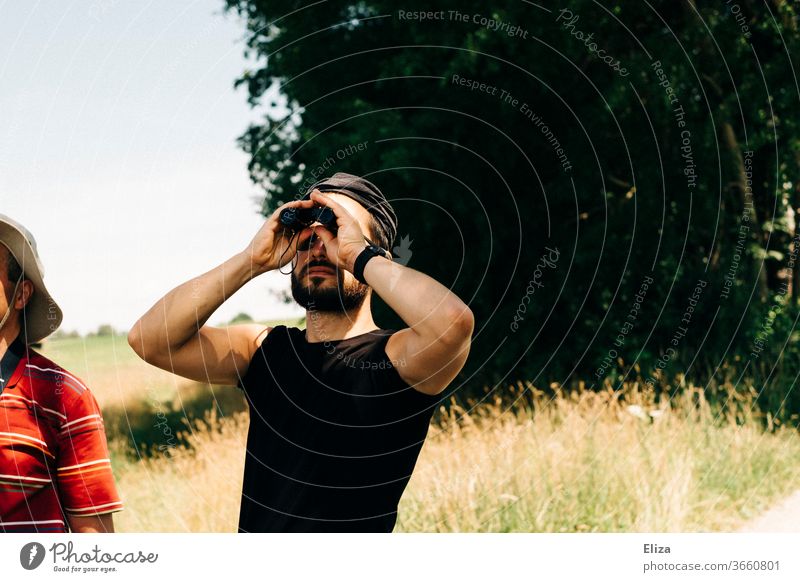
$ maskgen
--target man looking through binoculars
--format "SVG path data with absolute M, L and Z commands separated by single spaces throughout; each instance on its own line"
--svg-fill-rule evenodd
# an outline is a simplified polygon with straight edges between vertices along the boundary
M 205 274 L 172 290 L 144 315 L 131 330 L 128 342 L 150 364 L 197 381 L 240 386 L 247 397 L 251 415 L 238 531 L 392 531 L 397 518 L 397 504 L 407 484 L 428 429 L 429 420 L 441 393 L 462 369 L 468 355 L 474 322 L 471 311 L 459 298 L 434 279 L 394 261 L 378 247 L 391 248 L 397 231 L 397 216 L 379 189 L 361 177 L 338 173 L 311 186 L 303 199 L 284 204 L 271 215 L 246 250 Z M 307 329 L 249 324 L 220 329 L 204 325 L 211 315 L 229 296 L 254 277 L 292 263 L 292 296 L 307 312 Z M 378 330 L 371 315 L 371 293 L 377 293 L 409 327 L 399 330 Z M 336 226 L 285 219 L 288 213 L 300 217 L 316 207 L 331 209 Z

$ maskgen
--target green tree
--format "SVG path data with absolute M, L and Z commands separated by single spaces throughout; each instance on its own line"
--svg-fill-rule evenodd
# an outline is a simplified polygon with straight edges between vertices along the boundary
M 477 320 L 475 342 L 462 378 L 472 386 L 530 379 L 540 385 L 581 379 L 594 386 L 610 376 L 615 382 L 632 375 L 664 378 L 680 370 L 701 381 L 731 382 L 744 372 L 773 408 L 800 406 L 788 385 L 800 366 L 784 349 L 795 333 L 800 274 L 791 261 L 797 247 L 794 215 L 800 210 L 800 100 L 792 55 L 800 54 L 796 4 L 777 0 L 698 4 L 688 0 L 639 3 L 576 1 L 557 6 L 518 1 L 503 6 L 472 0 L 426 4 L 425 11 L 440 11 L 441 18 L 419 19 L 406 3 L 378 0 L 306 4 L 294 1 L 227 0 L 227 7 L 246 19 L 248 50 L 260 58 L 258 69 L 244 71 L 237 84 L 246 88 L 253 107 L 279 93 L 291 109 L 285 116 L 272 111 L 244 132 L 239 143 L 250 156 L 250 176 L 265 189 L 264 213 L 297 196 L 312 179 L 341 170 L 370 177 L 393 199 L 400 218 L 399 232 L 414 241 L 409 266 L 436 277 L 470 303 Z M 401 325 L 384 306 L 378 309 L 379 324 Z M 549 249 L 559 250 L 556 267 L 540 267 Z M 338 153 L 359 142 L 367 147 L 344 157 Z M 705 284 L 698 299 L 691 299 L 700 281 Z
M 230 323 L 231 325 L 235 324 L 252 322 L 253 318 L 247 313 L 241 312 L 231 319 Z
M 114 336 L 115 332 L 114 328 L 108 324 L 103 324 L 98 327 L 96 334 L 99 337 L 105 337 Z

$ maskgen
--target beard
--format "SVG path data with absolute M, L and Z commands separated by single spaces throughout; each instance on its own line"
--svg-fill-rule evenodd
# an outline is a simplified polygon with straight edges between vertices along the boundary
M 309 277 L 310 284 L 306 285 L 302 284 L 293 269 L 291 276 L 291 290 L 293 299 L 303 308 L 310 311 L 342 313 L 354 310 L 361 306 L 369 290 L 369 286 L 361 283 L 352 276 L 346 282 L 340 273 L 336 273 L 336 286 L 324 284 L 324 279 L 316 277 Z M 315 280 L 322 281 L 317 284 Z

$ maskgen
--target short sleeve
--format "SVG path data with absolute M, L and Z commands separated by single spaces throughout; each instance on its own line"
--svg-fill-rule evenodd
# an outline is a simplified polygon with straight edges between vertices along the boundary
M 114 512 L 122 510 L 123 506 L 116 487 L 112 471 L 102 415 L 94 395 L 84 387 L 82 391 L 65 405 L 66 420 L 61 426 L 58 438 L 57 474 L 59 491 L 63 511 L 70 515 L 87 516 Z

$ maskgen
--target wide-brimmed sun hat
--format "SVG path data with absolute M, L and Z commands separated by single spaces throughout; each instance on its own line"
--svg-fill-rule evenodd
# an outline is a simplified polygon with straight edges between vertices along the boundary
M 0 243 L 6 247 L 20 265 L 24 274 L 24 278 L 31 281 L 35 290 L 25 309 L 21 323 L 27 343 L 35 343 L 55 332 L 62 322 L 63 316 L 62 312 L 48 291 L 44 283 L 44 269 L 38 253 L 36 243 L 31 233 L 20 224 L 6 215 L 0 214 Z

